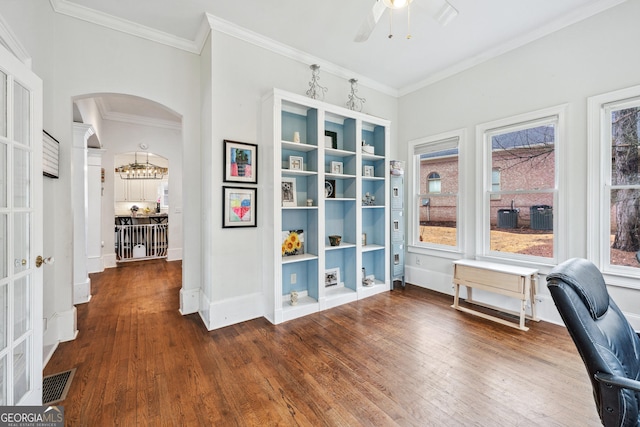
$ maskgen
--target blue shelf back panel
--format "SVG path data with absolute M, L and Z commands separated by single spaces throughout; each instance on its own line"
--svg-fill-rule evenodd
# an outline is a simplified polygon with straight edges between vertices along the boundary
M 336 268 L 340 268 L 340 278 L 341 282 L 344 282 L 345 286 L 352 289 L 356 290 L 356 281 L 357 279 L 355 270 L 356 262 L 356 252 L 354 247 L 337 250 L 327 251 L 325 264 L 327 270 Z
M 365 268 L 367 276 L 373 274 L 379 280 L 384 281 L 385 277 L 385 269 L 387 261 L 385 257 L 385 251 L 379 250 L 381 251 L 376 251 L 364 252 L 363 255 L 362 266 Z
M 382 209 L 369 209 L 365 208 L 362 212 L 362 232 L 367 234 L 367 244 L 375 244 L 383 246 L 385 245 L 385 211 Z
M 292 230 L 304 230 L 304 239 L 305 253 L 318 254 L 318 243 L 317 239 L 318 231 L 318 213 L 317 209 L 286 209 L 282 211 L 282 227 L 283 231 Z
M 318 264 L 317 260 L 308 260 L 308 261 L 284 264 L 282 266 L 282 289 L 283 295 L 289 294 L 293 290 L 300 292 L 301 291 L 307 291 L 309 295 L 317 300 L 318 296 L 317 287 L 318 277 Z M 296 275 L 296 283 L 292 285 L 291 280 L 292 273 Z
M 371 195 L 375 196 L 375 200 L 374 202 L 375 206 L 383 206 L 386 204 L 385 197 L 385 190 L 384 181 L 378 180 L 372 181 L 363 180 L 362 185 L 362 197 L 364 197 L 367 192 Z
M 325 203 L 325 231 L 327 235 L 325 238 L 325 243 L 328 244 L 328 235 L 338 235 L 342 236 L 342 242 L 356 243 L 356 219 L 355 202 L 351 201 L 331 201 Z
M 293 141 L 294 137 L 294 132 L 300 132 L 301 143 L 309 143 L 307 138 L 307 117 L 305 116 L 285 111 L 283 111 L 281 124 L 282 132 L 281 139 L 287 141 Z

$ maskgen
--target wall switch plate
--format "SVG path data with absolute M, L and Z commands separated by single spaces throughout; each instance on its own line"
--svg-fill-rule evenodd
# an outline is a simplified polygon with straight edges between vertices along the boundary
M 297 276 L 296 273 L 292 273 L 290 277 L 290 283 L 292 284 L 296 284 L 297 280 Z

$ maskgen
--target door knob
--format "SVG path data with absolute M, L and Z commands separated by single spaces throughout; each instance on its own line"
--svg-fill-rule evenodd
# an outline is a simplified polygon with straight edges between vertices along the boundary
M 53 257 L 51 257 L 43 258 L 42 256 L 38 255 L 35 262 L 36 267 L 39 268 L 44 264 L 50 265 L 54 263 L 54 261 Z

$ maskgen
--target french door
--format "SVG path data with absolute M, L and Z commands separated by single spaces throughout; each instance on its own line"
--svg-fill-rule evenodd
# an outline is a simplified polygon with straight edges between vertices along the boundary
M 0 44 L 0 405 L 40 405 L 42 401 L 42 329 L 43 323 L 42 270 L 36 266 L 38 256 L 42 250 L 42 81 Z

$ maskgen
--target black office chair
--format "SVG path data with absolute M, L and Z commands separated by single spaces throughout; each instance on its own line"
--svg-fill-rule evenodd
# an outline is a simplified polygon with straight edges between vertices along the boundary
M 609 295 L 602 275 L 594 264 L 584 259 L 575 258 L 564 262 L 553 269 L 547 276 L 547 285 L 557 308 L 583 360 L 591 380 L 594 398 L 600 418 L 604 426 L 640 426 L 639 414 L 640 402 L 640 339 L 618 307 Z

